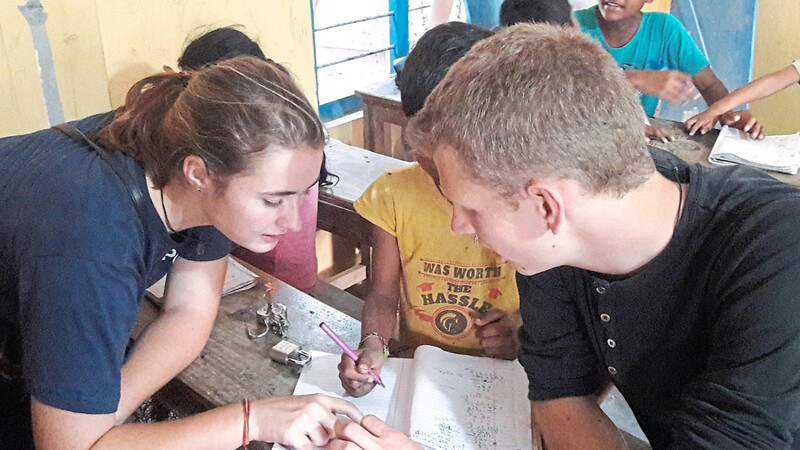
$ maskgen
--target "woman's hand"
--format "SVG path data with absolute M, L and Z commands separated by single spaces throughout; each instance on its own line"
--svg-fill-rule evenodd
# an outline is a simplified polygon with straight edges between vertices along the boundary
M 339 377 L 343 387 L 348 394 L 354 397 L 360 397 L 370 392 L 375 386 L 375 382 L 371 374 L 368 373 L 371 368 L 378 376 L 386 359 L 384 353 L 382 343 L 377 339 L 370 339 L 365 342 L 363 347 L 354 352 L 359 355 L 358 364 L 345 354 L 342 354 L 341 361 L 338 367 L 339 373 Z
M 252 432 L 251 437 L 255 440 L 285 444 L 299 450 L 310 450 L 317 446 L 324 446 L 335 437 L 336 414 L 344 414 L 357 423 L 362 420 L 363 414 L 352 403 L 320 394 L 314 395 L 282 397 L 258 400 L 251 403 L 251 409 L 250 425 Z

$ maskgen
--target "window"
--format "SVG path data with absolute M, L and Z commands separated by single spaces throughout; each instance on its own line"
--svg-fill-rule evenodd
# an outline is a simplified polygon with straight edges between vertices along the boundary
M 312 0 L 312 13 L 319 108 L 322 119 L 327 121 L 362 109 L 361 101 L 354 94 L 355 90 L 371 83 L 387 79 L 394 73 L 393 61 L 407 55 L 411 46 L 428 29 L 431 0 Z

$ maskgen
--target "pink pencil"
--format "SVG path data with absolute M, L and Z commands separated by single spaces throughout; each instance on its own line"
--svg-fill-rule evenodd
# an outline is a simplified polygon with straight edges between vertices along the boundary
M 323 321 L 319 326 L 344 352 L 347 356 L 354 360 L 357 364 L 359 358 L 357 354 Z M 380 378 L 374 371 L 370 369 L 368 373 L 372 376 L 375 383 L 385 388 L 384 384 Z

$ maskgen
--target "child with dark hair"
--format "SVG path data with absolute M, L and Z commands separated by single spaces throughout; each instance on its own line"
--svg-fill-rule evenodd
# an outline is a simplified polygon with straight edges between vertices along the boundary
M 433 345 L 455 352 L 511 359 L 517 356 L 516 331 L 521 323 L 518 315 L 519 303 L 513 268 L 503 262 L 492 250 L 485 248 L 472 236 L 458 236 L 450 230 L 451 208 L 438 189 L 438 176 L 429 157 L 417 157 L 418 164 L 387 172 L 374 182 L 355 203 L 355 210 L 373 224 L 373 259 L 375 268 L 362 313 L 362 336 L 358 364 L 344 354 L 339 368 L 342 385 L 351 395 L 362 396 L 374 387 L 368 369 L 379 372 L 388 354 L 387 341 L 394 335 L 399 323 L 399 351 L 415 348 L 423 344 Z M 466 23 L 452 22 L 435 27 L 423 35 L 409 55 L 398 81 L 404 112 L 409 118 L 421 109 L 427 97 L 453 64 L 477 42 L 493 34 L 489 31 Z
M 297 231 L 290 231 L 284 235 L 272 251 L 261 253 L 256 253 L 243 247 L 233 249 L 232 254 L 304 292 L 310 293 L 316 289 L 318 281 L 317 274 L 318 266 L 316 252 L 316 230 L 319 186 L 312 186 L 300 207 L 301 229 Z M 181 70 L 197 70 L 215 63 L 243 55 L 255 56 L 261 59 L 267 59 L 257 43 L 241 31 L 231 27 L 225 27 L 212 30 L 193 40 L 185 49 L 178 61 Z M 324 186 L 329 185 L 329 175 L 325 167 L 324 155 L 320 172 L 319 185 Z M 289 73 L 281 64 L 274 63 L 277 68 Z
M 500 26 L 504 27 L 523 22 L 545 23 L 549 23 L 557 25 L 573 26 L 574 22 L 571 6 L 567 0 L 505 0 L 501 6 L 500 13 Z

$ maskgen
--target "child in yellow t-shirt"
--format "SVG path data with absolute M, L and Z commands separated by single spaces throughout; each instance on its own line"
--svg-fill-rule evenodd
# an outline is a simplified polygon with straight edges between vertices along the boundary
M 517 357 L 517 331 L 520 325 L 519 300 L 514 269 L 491 250 L 481 247 L 475 237 L 455 234 L 450 228 L 452 207 L 439 191 L 436 170 L 430 159 L 418 158 L 418 163 L 402 169 L 387 172 L 375 181 L 355 203 L 356 211 L 372 223 L 373 267 L 370 289 L 362 311 L 362 337 L 358 364 L 344 354 L 339 367 L 341 382 L 349 394 L 360 397 L 375 387 L 369 369 L 379 372 L 388 354 L 388 341 L 399 325 L 398 352 L 425 344 L 434 345 L 453 352 L 512 359 Z M 453 22 L 435 27 L 421 37 L 407 59 L 398 79 L 405 115 L 412 116 L 423 107 L 424 101 L 452 65 L 475 43 L 493 33 L 473 25 Z
M 737 89 L 711 105 L 707 110 L 687 120 L 686 125 L 690 135 L 694 135 L 698 130 L 703 135 L 716 125 L 718 121 L 724 124 L 739 120 L 739 112 L 734 109 L 751 102 L 767 97 L 792 85 L 800 82 L 800 58 L 788 66 L 780 70 L 763 76 Z M 751 117 L 742 129 L 752 137 L 760 139 L 764 137 L 763 126 Z

